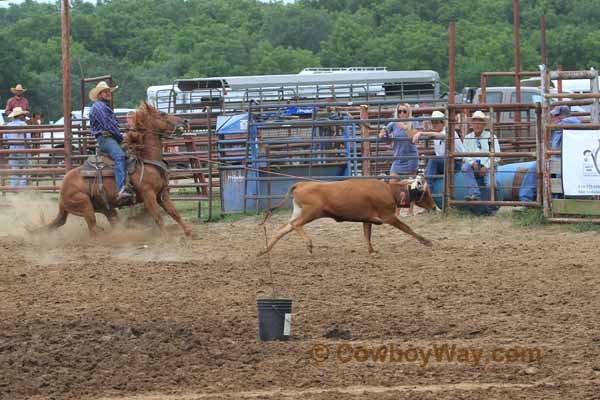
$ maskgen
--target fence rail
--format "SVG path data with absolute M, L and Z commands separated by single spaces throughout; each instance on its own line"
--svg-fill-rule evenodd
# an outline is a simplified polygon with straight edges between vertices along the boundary
M 490 207 L 513 206 L 540 207 L 548 183 L 545 177 L 544 158 L 558 154 L 556 150 L 548 149 L 544 133 L 557 127 L 552 124 L 542 125 L 544 108 L 535 104 L 469 104 L 441 105 L 437 103 L 422 104 L 412 109 L 412 115 L 405 118 L 394 117 L 395 102 L 387 100 L 372 100 L 358 105 L 351 102 L 319 102 L 296 104 L 252 104 L 247 106 L 245 123 L 230 131 L 217 128 L 217 119 L 222 129 L 234 116 L 221 115 L 209 108 L 203 113 L 189 113 L 184 116 L 191 122 L 191 131 L 182 137 L 166 140 L 164 144 L 164 157 L 169 163 L 170 189 L 175 200 L 198 202 L 198 214 L 208 205 L 208 217 L 212 217 L 214 203 L 220 202 L 221 212 L 260 210 L 271 206 L 273 200 L 279 199 L 292 183 L 303 179 L 329 181 L 345 179 L 397 179 L 410 176 L 405 170 L 397 178 L 389 175 L 393 162 L 413 161 L 435 188 L 434 195 L 445 211 L 449 207 Z M 95 149 L 95 141 L 89 134 L 85 120 L 74 126 L 70 149 L 63 149 L 62 127 L 53 125 L 31 126 L 20 128 L 0 127 L 0 192 L 14 192 L 28 190 L 56 192 L 65 173 L 64 160 L 69 158 L 74 166 L 80 165 Z M 470 116 L 476 109 L 488 113 L 487 129 L 497 135 L 490 140 L 490 151 L 469 150 L 458 152 L 454 140 L 444 140 L 445 155 L 436 155 L 431 137 L 417 142 L 418 155 L 394 155 L 394 147 L 408 145 L 412 139 L 408 137 L 387 139 L 379 137 L 379 133 L 390 123 L 412 124 L 418 131 L 433 132 L 431 113 L 436 110 L 445 112 L 444 124 L 446 132 L 457 132 L 464 143 L 474 140 L 467 136 L 472 126 Z M 469 185 L 463 180 L 465 159 L 490 159 L 488 194 L 477 200 L 464 201 L 464 194 Z M 535 180 L 533 200 L 524 201 L 517 196 L 524 172 L 504 168 L 516 162 L 532 164 Z M 285 111 L 300 105 L 311 110 L 306 115 L 287 115 Z M 427 165 L 443 162 L 443 169 L 430 169 Z M 31 137 L 19 139 L 9 136 L 29 133 Z M 598 124 L 586 124 L 585 129 L 598 128 Z M 234 207 L 230 203 L 232 198 L 241 200 Z M 500 145 L 500 152 L 494 149 L 495 141 Z M 576 101 L 598 101 L 586 99 Z

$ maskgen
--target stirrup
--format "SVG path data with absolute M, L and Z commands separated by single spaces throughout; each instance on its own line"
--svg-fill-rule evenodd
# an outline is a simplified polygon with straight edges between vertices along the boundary
M 133 197 L 133 193 L 132 193 L 128 190 L 129 189 L 125 187 L 120 191 L 119 191 L 117 196 L 117 200 L 122 200 L 129 199 Z

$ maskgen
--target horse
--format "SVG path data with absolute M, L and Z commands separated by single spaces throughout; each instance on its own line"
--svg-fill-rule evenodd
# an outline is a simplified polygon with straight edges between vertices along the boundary
M 26 123 L 34 128 L 39 125 L 43 125 L 44 121 L 44 113 L 38 113 L 32 112 L 30 117 L 26 119 Z M 31 132 L 31 138 L 35 140 L 30 148 L 36 149 L 40 148 L 39 140 L 42 136 L 41 132 Z M 41 154 L 37 154 L 35 157 L 39 158 Z
M 27 126 L 28 125 L 43 125 L 44 115 L 43 113 L 32 113 L 30 118 L 26 119 Z
M 184 222 L 170 199 L 166 166 L 162 160 L 163 138 L 174 135 L 176 131 L 181 130 L 185 123 L 181 118 L 159 111 L 143 101 L 132 118 L 132 126 L 124 141 L 124 146 L 135 160 L 135 170 L 129 177 L 135 193 L 135 203 L 143 203 L 145 207 L 163 233 L 164 223 L 160 212 L 159 205 L 178 223 L 187 237 L 191 238 L 191 227 Z M 85 218 L 91 237 L 98 233 L 95 212 L 104 214 L 113 228 L 118 221 L 117 209 L 121 206 L 117 200 L 118 193 L 114 175 L 97 177 L 86 175 L 81 166 L 69 171 L 64 177 L 60 191 L 58 214 L 51 223 L 37 230 L 50 231 L 58 228 L 65 224 L 69 213 Z

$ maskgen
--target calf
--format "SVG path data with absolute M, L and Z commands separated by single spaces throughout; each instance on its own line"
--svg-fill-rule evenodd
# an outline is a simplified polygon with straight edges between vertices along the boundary
M 320 218 L 330 217 L 339 222 L 347 221 L 354 222 L 362 222 L 364 237 L 367 243 L 369 253 L 374 252 L 371 242 L 371 236 L 372 224 L 380 225 L 385 223 L 393 226 L 405 232 L 419 240 L 424 245 L 431 246 L 431 242 L 413 231 L 397 217 L 395 212 L 397 207 L 408 207 L 415 204 L 428 210 L 434 210 L 436 207 L 427 183 L 423 177 L 412 179 L 387 183 L 383 181 L 374 179 L 353 179 L 337 182 L 324 183 L 320 182 L 303 182 L 294 184 L 288 191 L 283 200 L 268 212 L 261 224 L 262 225 L 270 218 L 272 211 L 287 202 L 289 197 L 293 192 L 293 213 L 288 223 L 279 228 L 260 255 L 265 254 L 284 236 L 294 229 L 307 244 L 308 249 L 312 254 L 312 242 L 303 229 L 303 225 Z

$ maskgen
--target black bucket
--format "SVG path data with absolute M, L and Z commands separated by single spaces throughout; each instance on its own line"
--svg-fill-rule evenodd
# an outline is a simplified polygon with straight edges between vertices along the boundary
M 257 299 L 257 303 L 259 327 L 259 334 L 261 341 L 288 340 L 291 332 L 292 300 L 286 299 Z

